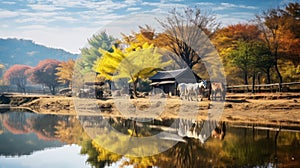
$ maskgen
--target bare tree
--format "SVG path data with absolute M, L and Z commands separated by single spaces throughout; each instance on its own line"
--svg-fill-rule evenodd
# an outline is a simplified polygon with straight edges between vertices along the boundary
M 195 48 L 202 47 L 201 37 L 205 34 L 209 39 L 218 28 L 220 24 L 216 20 L 214 16 L 207 13 L 203 12 L 197 7 L 193 8 L 188 8 L 183 9 L 183 12 L 178 12 L 175 8 L 169 12 L 169 14 L 166 18 L 161 20 L 157 19 L 160 24 L 168 36 L 167 36 L 171 42 L 169 47 L 174 54 L 180 58 L 185 61 L 188 67 L 192 68 L 193 66 L 201 61 L 201 59 Z

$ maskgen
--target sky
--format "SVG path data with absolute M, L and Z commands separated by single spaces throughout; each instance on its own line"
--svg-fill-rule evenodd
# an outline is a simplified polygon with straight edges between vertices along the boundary
M 168 11 L 174 8 L 180 9 L 197 6 L 203 11 L 208 12 L 216 17 L 219 22 L 224 26 L 239 23 L 246 23 L 253 19 L 254 15 L 270 8 L 275 8 L 292 1 L 288 0 L 0 0 L 0 38 L 12 38 L 33 40 L 35 43 L 44 45 L 48 47 L 63 49 L 72 53 L 80 53 L 80 48 L 87 46 L 87 40 L 94 34 L 100 31 L 105 31 L 109 34 L 117 38 L 121 38 L 121 33 L 129 34 L 133 31 L 138 30 L 138 26 L 151 25 L 156 31 L 160 31 L 160 27 L 156 19 L 161 19 L 165 17 Z

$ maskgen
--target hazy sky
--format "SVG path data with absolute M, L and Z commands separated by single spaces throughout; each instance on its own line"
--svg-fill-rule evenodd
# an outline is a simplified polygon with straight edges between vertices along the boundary
M 120 37 L 120 32 L 127 34 L 133 30 L 137 30 L 138 26 L 148 24 L 159 30 L 158 24 L 155 19 L 164 17 L 169 10 L 175 7 L 180 9 L 189 6 L 198 6 L 202 9 L 215 15 L 223 25 L 248 22 L 254 15 L 266 9 L 284 5 L 291 0 L 159 0 L 123 0 L 64 0 L 1 0 L 0 5 L 0 38 L 20 38 L 33 40 L 37 43 L 50 47 L 61 48 L 73 53 L 80 53 L 79 49 L 85 46 L 88 38 L 98 31 L 105 30 L 111 35 L 115 37 Z

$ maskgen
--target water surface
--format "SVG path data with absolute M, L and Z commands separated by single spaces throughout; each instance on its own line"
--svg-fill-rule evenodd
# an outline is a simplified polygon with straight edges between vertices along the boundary
M 122 166 L 135 167 L 145 167 L 149 166 L 158 167 L 300 167 L 300 131 L 299 127 L 287 128 L 278 126 L 246 125 L 236 125 L 229 123 L 210 121 L 210 126 L 219 128 L 214 134 L 203 132 L 203 125 L 205 121 L 195 121 L 179 119 L 161 120 L 133 120 L 121 118 L 107 118 L 88 116 L 81 116 L 77 117 L 73 116 L 41 115 L 25 112 L 8 112 L 4 113 L 0 113 L 0 168 L 13 167 L 20 168 L 57 167 L 70 167 L 74 168 L 91 167 L 117 167 Z M 173 146 L 153 156 L 141 157 L 124 156 L 113 152 L 103 146 L 103 141 L 107 141 L 108 136 L 102 131 L 108 130 L 108 126 L 126 137 L 149 137 L 157 135 L 163 135 L 158 137 L 167 141 L 175 142 Z M 121 143 L 122 137 L 114 137 L 114 143 L 111 144 L 114 149 L 120 149 L 124 148 Z M 154 146 L 146 146 L 145 149 L 149 148 L 155 150 Z M 135 152 L 136 149 L 127 149 Z M 128 144 L 129 148 L 133 144 Z M 169 134 L 161 134 L 166 132 Z

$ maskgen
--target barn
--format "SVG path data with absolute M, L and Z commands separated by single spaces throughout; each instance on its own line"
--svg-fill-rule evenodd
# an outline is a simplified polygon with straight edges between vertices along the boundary
M 164 71 L 159 71 L 153 76 L 149 78 L 152 82 L 151 84 L 150 84 L 153 88 L 152 92 L 155 94 L 160 93 L 163 91 L 165 93 L 173 95 L 177 95 L 177 91 L 176 89 L 178 84 L 181 83 L 193 83 L 200 82 L 201 78 L 196 74 L 188 67 L 186 68 L 174 70 Z

